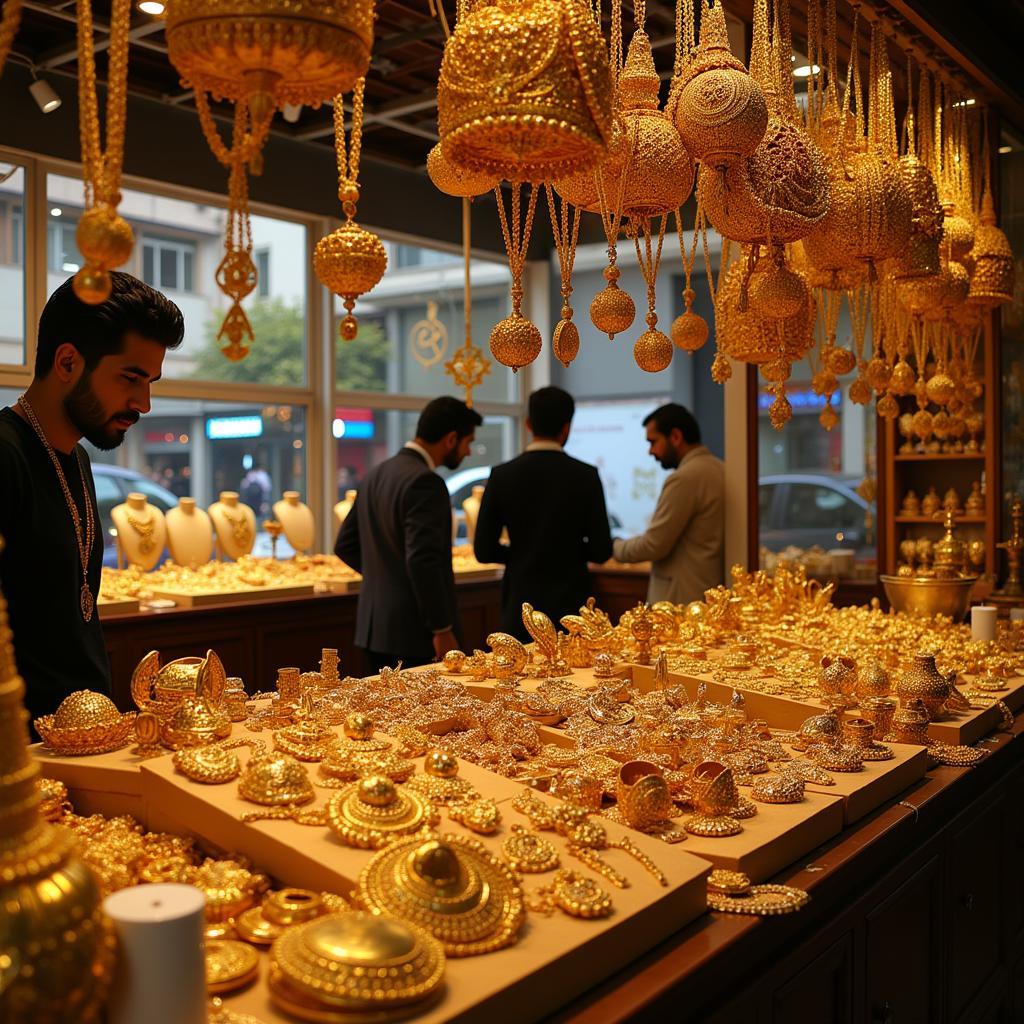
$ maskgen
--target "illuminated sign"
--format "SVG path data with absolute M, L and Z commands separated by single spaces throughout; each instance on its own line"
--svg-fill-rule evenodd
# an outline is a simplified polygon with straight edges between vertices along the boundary
M 372 440 L 375 436 L 375 426 L 372 409 L 348 407 L 336 407 L 332 427 L 332 434 L 336 439 L 355 440 Z
M 209 440 L 239 439 L 261 437 L 263 433 L 263 421 L 261 416 L 257 415 L 244 416 L 215 417 L 206 419 L 206 435 Z
M 807 389 L 786 390 L 786 396 L 795 412 L 806 411 L 819 411 L 826 406 L 827 402 L 824 396 L 816 394 L 811 390 Z M 764 411 L 769 409 L 776 397 L 773 392 L 761 392 L 758 396 L 758 404 L 759 410 Z

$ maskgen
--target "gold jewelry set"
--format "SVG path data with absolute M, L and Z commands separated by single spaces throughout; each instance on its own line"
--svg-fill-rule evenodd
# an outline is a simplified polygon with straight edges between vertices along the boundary
M 715 911 L 763 916 L 771 916 L 794 912 L 806 905 L 810 898 L 806 891 L 794 887 L 773 884 L 751 885 L 750 878 L 741 872 L 722 870 L 715 870 L 709 875 L 707 900 L 709 908 Z
M 157 519 L 151 511 L 145 520 L 138 518 L 128 511 L 126 515 L 127 522 L 139 536 L 139 550 L 144 555 L 149 554 L 154 548 L 153 536 Z

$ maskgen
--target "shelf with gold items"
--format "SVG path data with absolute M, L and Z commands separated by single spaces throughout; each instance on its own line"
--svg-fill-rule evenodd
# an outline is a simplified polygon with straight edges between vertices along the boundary
M 913 462 L 917 461 L 932 462 L 964 460 L 984 461 L 986 457 L 984 452 L 973 453 L 969 452 L 949 452 L 947 453 L 901 453 L 894 456 L 894 461 L 905 462 Z

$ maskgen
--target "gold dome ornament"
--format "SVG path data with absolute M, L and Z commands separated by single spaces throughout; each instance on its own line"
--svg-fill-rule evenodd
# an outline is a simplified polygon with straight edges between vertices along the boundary
M 969 255 L 974 244 L 974 227 L 966 217 L 957 212 L 957 204 L 949 199 L 945 199 L 943 203 L 944 218 L 943 223 L 942 250 L 950 260 L 961 262 Z
M 526 917 L 523 893 L 512 870 L 476 839 L 450 834 L 427 838 L 414 836 L 393 844 L 375 856 L 359 876 L 359 900 L 373 913 L 392 914 L 425 930 L 441 942 L 448 957 L 463 957 L 490 953 L 515 943 Z
M 764 136 L 768 121 L 768 110 L 763 90 L 731 51 L 723 6 L 720 1 L 712 7 L 702 6 L 699 46 L 684 66 L 682 74 L 673 86 L 673 95 L 669 102 L 677 129 L 686 148 L 701 165 L 719 171 L 754 151 Z
M 95 874 L 75 853 L 79 839 L 69 830 L 49 824 L 40 817 L 42 794 L 37 785 L 39 769 L 29 750 L 24 703 L 25 686 L 15 667 L 13 644 L 4 601 L 0 593 L 0 898 L 4 911 L 0 919 L 0 948 L 3 952 L 4 968 L 0 1013 L 6 1021 L 73 1021 L 89 1024 L 99 1019 L 112 975 L 117 946 L 101 909 Z
M 512 279 L 510 292 L 512 301 L 512 312 L 492 328 L 489 345 L 492 356 L 500 363 L 517 372 L 519 368 L 533 362 L 541 352 L 542 344 L 540 332 L 532 322 L 521 313 L 521 306 L 523 295 L 522 278 L 536 206 L 538 187 L 530 184 L 525 222 L 521 215 L 520 181 L 512 181 L 511 186 L 511 203 L 510 218 L 506 216 L 505 204 L 500 186 L 494 189 Z
M 425 797 L 405 786 L 398 785 L 384 775 L 368 776 L 336 793 L 327 806 L 327 823 L 332 832 L 346 845 L 364 849 L 380 849 L 403 837 L 417 832 L 424 827 L 436 825 L 439 819 L 437 810 Z
M 315 793 L 306 768 L 299 762 L 289 755 L 279 753 L 273 754 L 269 753 L 250 758 L 238 783 L 238 793 L 243 799 L 266 806 L 275 807 L 306 804 L 315 798 Z
M 500 177 L 489 173 L 470 170 L 456 165 L 445 156 L 442 146 L 439 142 L 430 150 L 427 160 L 427 172 L 432 182 L 438 190 L 450 196 L 464 198 L 473 198 L 491 191 L 500 184 Z
M 241 764 L 236 754 L 217 743 L 203 746 L 185 748 L 177 751 L 171 760 L 175 768 L 191 780 L 206 784 L 223 784 L 239 776 L 241 772 Z
M 1015 273 L 1014 257 L 1007 237 L 997 224 L 991 191 L 986 178 L 985 190 L 983 194 L 980 221 L 975 230 L 974 244 L 971 253 L 974 263 L 967 300 L 968 305 L 984 309 L 990 309 L 1013 300 Z
M 446 958 L 441 944 L 421 928 L 393 917 L 353 911 L 326 915 L 289 929 L 275 940 L 270 953 L 269 982 L 271 1001 L 279 1008 L 303 1021 L 371 1021 L 382 1024 L 421 1013 L 441 996 Z
M 245 942 L 227 939 L 207 939 L 205 943 L 206 973 L 207 990 L 212 993 L 222 994 L 243 988 L 257 978 L 259 973 L 259 952 L 251 945 Z
M 164 744 L 174 750 L 209 744 L 228 737 L 231 733 L 232 725 L 228 716 L 217 708 L 204 696 L 199 695 L 194 697 L 188 697 L 180 703 L 171 718 L 163 725 L 161 738 Z
M 606 47 L 588 6 L 579 0 L 502 0 L 492 5 L 478 5 L 462 17 L 446 44 L 438 84 L 438 128 L 444 154 L 455 166 L 485 172 L 510 181 L 543 182 L 595 166 L 610 141 L 612 117 L 610 76 Z
M 424 762 L 424 775 L 415 775 L 408 783 L 408 787 L 426 797 L 434 804 L 445 804 L 460 803 L 479 796 L 472 784 L 459 776 L 459 761 L 450 751 L 440 748 L 435 748 L 427 752 Z
M 357 297 L 371 290 L 378 284 L 387 267 L 387 253 L 379 237 L 359 226 L 354 219 L 359 198 L 358 176 L 361 147 L 365 78 L 359 78 L 355 85 L 352 102 L 353 107 L 350 143 L 346 149 L 344 122 L 344 103 L 340 95 L 334 99 L 335 144 L 340 178 L 339 194 L 346 220 L 340 227 L 319 241 L 314 252 L 314 269 L 320 282 L 342 299 L 346 314 L 338 328 L 343 341 L 355 340 L 358 332 L 358 323 L 352 312 Z
M 749 308 L 754 314 L 770 320 L 784 320 L 797 315 L 806 308 L 809 296 L 804 278 L 786 265 L 784 248 L 775 244 L 765 258 L 769 265 L 759 276 L 749 295 Z
M 341 750 L 365 753 L 387 751 L 391 749 L 392 743 L 387 739 L 376 736 L 374 723 L 368 716 L 361 712 L 351 712 L 345 719 L 342 726 L 343 734 L 337 741 L 337 748 Z
M 93 37 L 92 3 L 78 4 L 79 74 L 79 110 L 86 209 L 78 224 L 76 242 L 85 261 L 73 279 L 73 289 L 77 297 L 86 304 L 97 305 L 109 299 L 112 285 L 110 271 L 130 259 L 134 244 L 133 230 L 118 213 L 126 121 L 127 70 L 131 0 L 114 0 L 111 9 L 108 57 L 106 125 L 106 147 L 101 147 Z
M 82 689 L 71 694 L 63 700 L 54 714 L 42 716 L 32 723 L 48 749 L 59 755 L 81 756 L 108 752 L 120 749 L 129 743 L 133 733 L 135 713 L 121 714 L 111 699 L 105 695 Z
M 630 154 L 630 141 L 625 125 L 619 115 L 613 117 L 610 139 L 606 153 L 595 168 L 589 168 L 558 179 L 553 182 L 554 189 L 565 201 L 585 212 L 601 214 L 603 209 L 602 198 L 605 182 L 622 183 L 622 169 Z

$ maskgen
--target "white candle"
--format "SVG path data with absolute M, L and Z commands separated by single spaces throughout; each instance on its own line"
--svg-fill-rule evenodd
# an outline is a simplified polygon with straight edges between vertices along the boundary
M 971 619 L 972 639 L 976 641 L 992 641 L 996 639 L 997 631 L 997 608 L 993 606 L 976 606 L 971 609 Z
M 118 939 L 118 961 L 108 1006 L 108 1024 L 204 1024 L 208 1021 L 204 942 L 204 894 L 192 886 L 177 884 L 148 884 L 125 889 L 108 896 L 102 907 L 113 923 Z
M 1024 607 L 1010 608 L 1009 615 L 1011 621 L 1019 621 L 1024 620 Z

